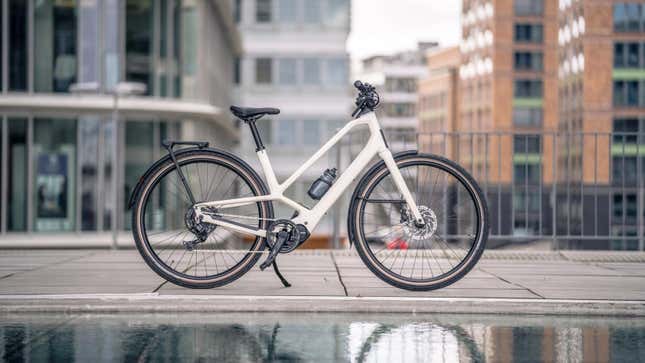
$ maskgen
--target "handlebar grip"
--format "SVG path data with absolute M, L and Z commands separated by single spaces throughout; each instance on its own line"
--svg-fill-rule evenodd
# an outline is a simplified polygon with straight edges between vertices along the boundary
M 360 90 L 362 90 L 364 86 L 362 82 L 360 80 L 356 80 L 354 83 L 354 87 Z

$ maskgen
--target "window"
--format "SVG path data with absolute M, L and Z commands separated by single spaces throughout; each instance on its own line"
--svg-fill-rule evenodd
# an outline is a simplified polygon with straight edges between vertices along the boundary
M 383 107 L 386 116 L 391 117 L 411 117 L 415 116 L 415 107 L 414 103 L 386 103 Z
M 296 132 L 296 123 L 291 120 L 277 120 L 278 125 L 277 136 L 277 143 L 280 145 L 292 145 L 297 143 Z
M 349 14 L 350 0 L 328 0 L 326 8 L 326 15 L 325 19 L 327 24 L 336 27 L 349 26 Z
M 514 8 L 515 10 L 515 14 L 519 16 L 542 15 L 544 6 L 543 0 L 515 0 Z
M 27 148 L 27 119 L 19 118 L 7 118 L 8 123 L 7 168 L 10 172 L 7 179 L 7 218 L 6 222 L 8 231 L 27 231 L 27 174 L 28 157 Z
M 514 152 L 522 154 L 531 153 L 540 153 L 541 147 L 540 148 L 541 140 L 539 135 L 515 135 L 514 138 Z
M 640 23 L 640 17 L 641 5 L 637 3 L 626 3 L 627 25 L 627 32 L 637 32 L 641 30 Z
M 311 58 L 309 59 L 303 59 L 303 80 L 304 84 L 309 85 L 317 85 L 321 84 L 321 61 L 318 59 Z
M 514 83 L 514 97 L 523 98 L 543 98 L 543 88 L 541 80 L 516 80 Z
M 543 25 L 539 24 L 515 24 L 515 41 L 519 42 L 542 43 L 543 41 Z
M 525 71 L 542 71 L 543 67 L 543 56 L 542 52 L 514 52 L 514 65 L 516 70 Z
M 414 78 L 392 78 L 390 77 L 386 79 L 385 86 L 386 92 L 397 92 L 412 93 L 416 93 L 417 85 L 417 80 Z
M 309 24 L 317 24 L 321 22 L 321 6 L 322 0 L 304 0 L 304 21 Z
M 346 59 L 331 59 L 327 61 L 327 80 L 329 85 L 339 86 L 343 86 L 349 83 L 349 79 L 348 70 L 348 64 Z
M 640 64 L 640 59 L 639 44 L 637 43 L 628 43 L 627 46 L 627 55 L 626 59 L 627 67 L 637 68 Z
M 540 108 L 513 107 L 513 123 L 518 126 L 541 126 L 543 117 L 543 112 L 541 108 Z
M 297 63 L 295 59 L 280 59 L 278 63 L 278 67 L 279 85 L 295 85 L 297 82 Z
M 628 3 L 616 3 L 613 7 L 613 13 L 614 31 L 619 32 L 639 32 L 645 30 L 645 9 L 642 4 L 635 2 L 630 2 Z
M 272 73 L 272 59 L 268 58 L 257 58 L 255 62 L 256 84 L 271 84 L 273 80 Z
M 614 5 L 613 12 L 614 30 L 618 32 L 625 32 L 627 29 L 627 16 L 625 7 L 625 3 L 618 3 Z
M 624 43 L 615 43 L 614 46 L 614 67 L 619 68 L 623 68 L 626 66 L 625 55 L 624 53 L 626 48 Z
M 153 52 L 153 6 L 152 2 L 129 0 L 126 4 L 126 80 L 134 82 L 140 82 L 146 85 L 147 89 L 147 94 L 151 95 L 154 91 Z
M 284 23 L 295 23 L 297 20 L 297 5 L 296 0 L 278 0 L 278 8 L 279 20 Z
M 238 85 L 241 84 L 241 59 L 237 56 L 234 60 L 234 73 L 233 78 L 234 84 Z
M 234 3 L 234 18 L 236 23 L 240 23 L 242 19 L 242 0 L 235 0 Z
M 634 156 L 619 155 L 612 158 L 612 180 L 615 186 L 617 184 L 635 185 L 638 181 L 638 166 L 638 159 Z M 618 149 L 621 150 L 621 146 L 617 146 Z
M 9 30 L 8 58 L 8 74 L 9 90 L 16 91 L 27 91 L 27 66 L 28 62 L 27 39 L 27 2 L 23 0 L 9 0 L 9 20 L 7 25 Z
M 272 21 L 272 0 L 256 0 L 256 22 L 261 23 L 268 23 Z
M 614 131 L 613 140 L 613 144 L 624 143 L 637 143 L 638 138 L 637 134 L 639 130 L 639 118 L 621 118 L 613 120 L 613 133 Z M 643 148 L 645 151 L 645 145 Z M 645 136 L 645 131 L 643 135 Z
M 645 104 L 645 95 L 641 90 L 645 86 L 642 81 L 631 80 L 625 81 L 622 80 L 618 81 L 614 81 L 613 92 L 613 100 L 614 106 L 623 107 L 638 107 Z
M 35 231 L 70 231 L 75 229 L 76 221 L 76 158 L 77 129 L 75 120 L 59 119 L 34 119 L 34 126 L 34 174 L 32 184 L 34 188 L 35 208 L 33 218 Z
M 520 155 L 519 164 L 515 163 L 513 168 L 514 170 L 514 183 L 519 185 L 526 184 L 539 184 L 540 180 L 540 164 L 534 164 L 522 163 Z
M 319 146 L 321 141 L 320 124 L 318 121 L 310 120 L 305 120 L 303 123 L 303 144 L 307 146 L 314 147 Z

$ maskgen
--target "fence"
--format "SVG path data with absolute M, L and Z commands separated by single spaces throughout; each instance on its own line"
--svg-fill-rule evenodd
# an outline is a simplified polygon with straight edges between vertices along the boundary
M 386 138 L 393 152 L 412 149 L 444 156 L 459 163 L 475 177 L 488 199 L 491 226 L 489 247 L 523 244 L 527 247 L 562 249 L 644 250 L 645 235 L 645 133 L 627 132 L 600 133 L 572 132 L 435 132 L 419 133 L 386 131 Z M 339 149 L 347 162 L 361 150 L 366 138 L 365 133 L 354 133 Z

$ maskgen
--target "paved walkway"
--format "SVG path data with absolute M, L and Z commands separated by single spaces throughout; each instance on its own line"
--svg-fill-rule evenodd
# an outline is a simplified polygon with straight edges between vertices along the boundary
M 164 281 L 151 271 L 135 250 L 110 251 L 106 250 L 1 250 L 0 255 L 0 311 L 180 311 L 364 311 L 409 312 L 496 313 L 631 315 L 645 316 L 645 253 L 597 252 L 553 252 L 487 251 L 475 269 L 462 280 L 447 288 L 429 292 L 411 292 L 391 287 L 374 276 L 363 264 L 354 251 L 307 250 L 279 256 L 280 269 L 293 286 L 285 289 L 271 271 L 261 271 L 257 267 L 232 284 L 217 289 L 193 290 L 179 287 Z

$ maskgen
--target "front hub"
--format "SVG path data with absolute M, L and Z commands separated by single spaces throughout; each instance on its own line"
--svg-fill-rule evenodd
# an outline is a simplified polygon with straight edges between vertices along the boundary
M 411 240 L 426 240 L 434 235 L 438 224 L 436 215 L 433 210 L 426 206 L 419 206 L 419 211 L 423 219 L 424 223 L 422 224 L 417 223 L 412 215 L 411 211 L 407 210 L 408 217 L 403 226 L 404 231 Z

